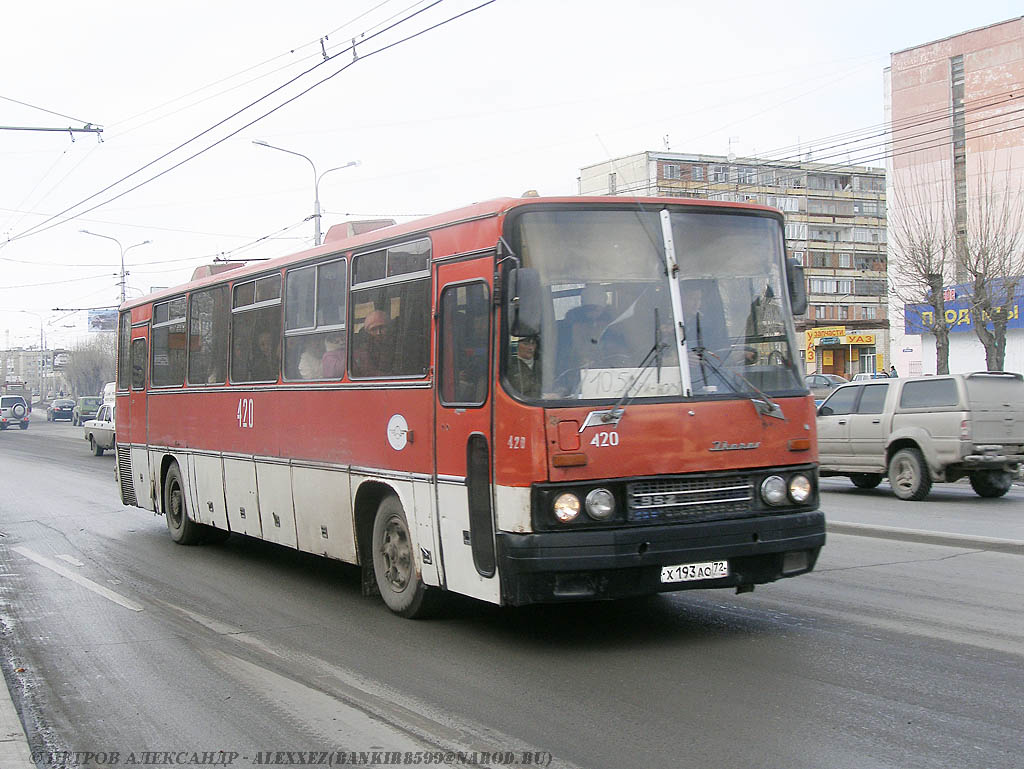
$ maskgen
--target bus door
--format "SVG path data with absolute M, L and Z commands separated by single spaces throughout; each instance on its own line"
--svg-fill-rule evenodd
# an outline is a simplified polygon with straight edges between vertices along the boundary
M 492 446 L 491 417 L 494 327 L 490 278 L 493 272 L 492 258 L 437 265 L 434 284 L 437 288 L 437 363 L 434 444 L 438 526 L 444 582 L 449 589 L 496 603 L 501 599 L 496 567 L 491 485 Z
M 118 436 L 118 442 L 127 442 L 130 446 L 130 464 L 132 475 L 132 486 L 138 506 L 158 511 L 159 505 L 155 498 L 155 486 L 150 482 L 148 445 L 147 375 L 149 370 L 149 354 L 148 325 L 132 327 L 129 353 L 130 375 L 127 415 L 116 414 L 116 422 L 129 425 L 129 432 L 125 437 Z

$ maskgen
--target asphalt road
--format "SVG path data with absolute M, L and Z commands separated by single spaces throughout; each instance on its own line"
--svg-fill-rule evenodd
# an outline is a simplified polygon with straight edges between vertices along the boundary
M 361 597 L 357 569 L 235 536 L 222 545 L 187 548 L 172 544 L 160 517 L 118 503 L 111 456 L 92 457 L 79 429 L 37 416 L 31 429 L 0 434 L 0 661 L 38 766 L 62 766 L 63 751 L 105 753 L 107 764 L 188 765 L 267 765 L 276 756 L 287 765 L 316 765 L 321 758 L 350 765 L 431 764 L 437 750 L 476 750 L 563 767 L 1014 767 L 1020 765 L 1020 692 L 1024 687 L 1024 557 L 981 548 L 832 534 L 813 574 L 760 587 L 752 594 L 697 590 L 633 602 L 508 610 L 456 598 L 436 620 L 412 622 L 392 616 L 377 601 Z M 940 524 L 952 531 L 982 525 L 984 536 L 1009 536 L 1024 514 L 1020 487 L 1001 500 L 979 500 L 968 488 L 936 486 L 930 501 L 906 504 L 880 488 L 866 494 L 838 479 L 824 483 L 823 507 L 833 520 L 851 519 L 913 529 Z

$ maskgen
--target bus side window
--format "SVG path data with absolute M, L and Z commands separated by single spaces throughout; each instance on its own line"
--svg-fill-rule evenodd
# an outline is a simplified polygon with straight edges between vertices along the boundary
M 255 381 L 278 381 L 281 365 L 281 335 L 282 327 L 281 278 L 279 273 L 235 286 L 232 315 L 231 379 L 236 382 Z
M 133 390 L 141 390 L 145 389 L 146 381 L 146 372 L 148 365 L 148 353 L 147 340 L 144 338 L 137 338 L 132 341 L 131 346 L 131 386 Z

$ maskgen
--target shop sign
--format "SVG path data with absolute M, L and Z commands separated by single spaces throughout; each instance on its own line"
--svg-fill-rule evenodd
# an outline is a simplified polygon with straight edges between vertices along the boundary
M 847 334 L 845 343 L 848 344 L 875 345 L 875 334 Z

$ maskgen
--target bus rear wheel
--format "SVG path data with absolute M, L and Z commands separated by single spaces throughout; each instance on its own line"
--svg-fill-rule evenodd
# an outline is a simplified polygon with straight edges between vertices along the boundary
M 167 527 L 173 541 L 181 545 L 193 545 L 199 543 L 201 536 L 200 526 L 188 517 L 179 466 L 175 463 L 168 470 L 163 487 L 163 504 Z
M 387 496 L 380 502 L 374 521 L 372 540 L 372 558 L 374 575 L 378 589 L 387 607 L 393 612 L 403 617 L 412 618 L 422 617 L 429 613 L 432 603 L 432 590 L 424 584 L 417 566 L 407 518 L 400 501 L 396 496 Z

